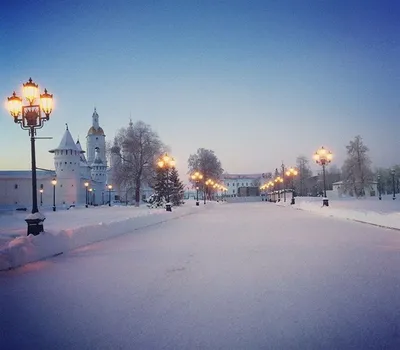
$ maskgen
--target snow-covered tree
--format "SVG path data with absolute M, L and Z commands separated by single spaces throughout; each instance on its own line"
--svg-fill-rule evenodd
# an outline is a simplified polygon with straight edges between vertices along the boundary
M 219 180 L 223 172 L 222 166 L 220 161 L 215 154 L 214 151 L 202 148 L 198 148 L 197 153 L 189 156 L 188 162 L 189 174 L 193 173 L 198 170 L 203 176 L 204 179 L 208 179 Z
M 184 193 L 184 186 L 182 182 L 180 181 L 178 171 L 174 168 L 173 167 L 169 175 L 170 193 L 170 201 L 174 206 L 178 206 L 182 204 Z
M 359 197 L 365 195 L 365 188 L 373 178 L 373 174 L 371 168 L 371 161 L 368 155 L 369 149 L 363 142 L 362 137 L 358 135 L 346 146 L 347 152 L 347 158 L 342 167 L 343 187 L 350 193 L 354 193 L 355 196 Z
M 294 182 L 295 184 L 296 192 L 297 192 L 299 196 L 306 196 L 310 189 L 307 188 L 307 179 L 308 179 L 312 176 L 312 172 L 310 167 L 308 158 L 303 155 L 301 155 L 297 157 L 296 162 L 296 167 L 298 171 L 298 175 L 296 177 Z
M 112 173 L 114 184 L 120 188 L 135 188 L 135 202 L 137 207 L 140 202 L 140 193 L 142 182 L 149 183 L 154 175 L 155 168 L 154 165 L 157 157 L 162 154 L 165 148 L 157 133 L 151 129 L 150 125 L 146 124 L 140 120 L 134 124 L 131 121 L 127 128 L 120 129 L 114 141 L 114 145 L 111 149 L 111 156 L 120 160 L 115 162 Z

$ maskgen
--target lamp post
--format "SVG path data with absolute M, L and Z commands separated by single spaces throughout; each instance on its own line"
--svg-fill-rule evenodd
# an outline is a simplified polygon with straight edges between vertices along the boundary
M 86 196 L 85 207 L 88 208 L 89 201 L 88 194 L 88 190 L 89 182 L 85 181 L 87 182 L 84 183 Z
M 298 171 L 294 168 L 289 168 L 286 173 L 286 176 L 290 178 L 291 178 L 292 195 L 291 204 L 291 205 L 295 204 L 295 198 L 294 181 L 294 177 L 298 175 Z
M 92 199 L 92 197 L 93 189 L 91 188 L 88 189 L 89 193 L 89 197 L 88 201 L 91 206 L 93 204 Z
M 51 182 L 53 186 L 53 212 L 57 211 L 56 210 L 55 197 L 56 199 L 55 195 L 56 191 L 56 186 L 57 182 L 56 178 L 53 178 L 53 180 Z
M 167 199 L 166 207 L 166 211 L 172 211 L 172 206 L 170 202 L 170 195 L 169 174 L 169 169 L 171 169 L 175 167 L 175 160 L 167 154 L 165 154 L 165 155 L 159 158 L 157 162 L 159 168 L 164 169 L 165 169 L 166 173 L 166 197 L 167 195 L 166 201 Z
M 107 187 L 108 188 L 109 196 L 109 205 L 111 208 L 111 191 L 113 187 L 110 183 Z
M 204 204 L 206 204 L 206 200 L 207 190 L 208 186 L 214 186 L 215 182 L 213 180 L 209 179 L 204 183 Z
M 393 195 L 392 199 L 394 200 L 396 199 L 395 190 L 395 169 L 393 169 L 391 170 L 392 180 Z
M 323 206 L 329 206 L 329 201 L 327 197 L 326 190 L 326 174 L 325 170 L 326 166 L 327 165 L 332 161 L 333 155 L 331 151 L 329 151 L 323 147 L 319 148 L 313 157 L 317 164 L 321 165 L 323 169 L 323 179 L 324 191 Z
M 377 185 L 378 189 L 377 187 L 378 190 L 379 200 L 382 200 L 381 191 L 381 176 L 379 173 L 377 176 L 378 183 Z
M 279 202 L 281 198 L 280 193 L 280 186 L 279 184 L 283 183 L 283 179 L 279 176 L 274 180 L 277 185 L 278 197 L 278 202 Z
M 199 172 L 197 171 L 191 175 L 191 178 L 194 182 L 195 180 L 196 188 L 196 206 L 199 206 L 199 199 L 198 197 L 199 187 L 198 185 L 199 181 L 203 179 L 203 175 Z
M 39 190 L 40 194 L 40 206 L 44 205 L 43 204 L 43 192 L 44 190 L 42 188 Z
M 37 188 L 36 165 L 35 142 L 36 130 L 42 128 L 45 122 L 49 120 L 53 107 L 53 95 L 49 94 L 45 88 L 44 94 L 38 94 L 39 88 L 30 78 L 28 82 L 23 85 L 23 97 L 28 101 L 29 105 L 22 105 L 23 99 L 17 96 L 14 90 L 12 97 L 8 97 L 8 109 L 15 123 L 19 124 L 23 130 L 28 130 L 31 143 L 31 158 L 32 180 L 32 212 L 25 220 L 28 226 L 27 231 L 27 235 L 32 234 L 37 235 L 44 231 L 43 223 L 45 219 L 45 216 L 39 212 L 37 202 Z M 40 99 L 40 104 L 35 104 L 39 95 Z

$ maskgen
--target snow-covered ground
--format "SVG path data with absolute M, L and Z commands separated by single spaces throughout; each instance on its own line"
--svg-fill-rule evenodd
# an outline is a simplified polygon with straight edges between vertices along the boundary
M 35 261 L 57 254 L 63 253 L 72 249 L 131 231 L 131 230 L 154 224 L 199 210 L 204 207 L 195 207 L 195 201 L 188 201 L 183 207 L 173 208 L 172 214 L 164 209 L 150 209 L 145 206 L 137 208 L 133 206 L 91 207 L 87 208 L 83 207 L 71 208 L 70 210 L 50 211 L 45 212 L 46 218 L 44 222 L 45 232 L 37 236 L 26 236 L 27 226 L 24 220 L 29 213 L 13 212 L 3 213 L 0 217 L 1 222 L 0 235 L 0 271 Z M 210 202 L 208 206 L 214 205 Z
M 329 207 L 322 207 L 322 198 L 310 197 L 296 197 L 296 204 L 291 207 L 289 197 L 286 202 L 281 201 L 276 204 L 279 206 L 287 206 L 293 209 L 300 209 L 313 212 L 325 216 L 331 216 L 343 219 L 347 219 L 396 229 L 400 229 L 400 196 L 393 201 L 392 196 L 383 196 L 381 202 L 377 197 L 361 198 L 362 199 L 351 198 L 329 199 Z
M 255 349 L 400 349 L 400 236 L 397 231 L 316 215 L 306 211 L 292 210 L 261 202 L 253 203 L 216 205 L 210 210 L 200 210 L 194 215 L 188 215 L 83 247 L 56 257 L 30 264 L 14 270 L 0 272 L 0 349 Z

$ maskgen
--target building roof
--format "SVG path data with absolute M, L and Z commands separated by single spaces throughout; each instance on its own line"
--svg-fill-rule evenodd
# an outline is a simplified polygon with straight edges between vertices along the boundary
M 226 173 L 221 175 L 222 179 L 226 180 L 231 179 L 229 180 L 242 179 L 258 179 L 262 177 L 262 174 L 230 174 Z
M 95 157 L 93 161 L 92 166 L 95 165 L 104 165 L 104 164 L 100 156 L 99 148 L 97 146 L 95 149 Z
M 81 153 L 83 152 L 81 148 L 80 150 L 75 143 L 70 132 L 69 131 L 67 123 L 66 125 L 66 129 L 64 134 L 58 147 L 49 151 L 50 153 L 54 153 L 56 151 L 66 150 L 70 150 L 77 151 Z
M 90 135 L 94 135 L 105 136 L 103 129 L 100 127 L 96 129 L 96 128 L 92 126 L 88 131 L 87 135 L 89 136 Z
M 367 180 L 366 185 L 374 184 L 376 184 L 379 182 L 375 181 L 368 181 Z M 343 183 L 343 181 L 340 181 L 332 183 L 332 185 L 342 185 Z
M 32 177 L 32 171 L 30 170 L 0 170 L 0 178 L 5 179 L 31 179 Z M 51 170 L 46 171 L 38 170 L 36 171 L 37 179 L 53 177 L 57 175 L 56 174 L 55 171 Z
M 80 153 L 80 158 L 81 166 L 83 162 L 84 164 L 84 166 L 87 162 L 87 161 L 84 154 L 85 152 L 84 150 L 83 152 L 80 142 L 78 138 L 78 142 L 77 140 L 76 145 L 81 154 Z

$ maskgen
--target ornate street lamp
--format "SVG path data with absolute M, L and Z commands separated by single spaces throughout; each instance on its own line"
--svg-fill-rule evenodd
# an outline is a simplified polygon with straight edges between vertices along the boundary
M 199 187 L 198 185 L 199 181 L 203 179 L 203 175 L 199 172 L 197 171 L 191 175 L 191 178 L 194 182 L 195 180 L 196 188 L 196 206 L 199 206 L 199 199 L 198 197 Z
M 85 207 L 88 208 L 89 200 L 88 193 L 88 189 L 89 183 L 87 180 L 84 184 L 85 188 L 86 198 Z
M 43 206 L 43 191 L 45 191 L 41 188 L 39 191 L 40 193 L 40 206 Z
M 396 199 L 395 190 L 395 169 L 393 169 L 391 170 L 392 180 L 393 195 L 392 199 L 394 200 Z
M 172 211 L 172 206 L 170 202 L 170 193 L 169 174 L 169 170 L 175 167 L 175 160 L 167 154 L 164 155 L 158 159 L 157 164 L 159 168 L 164 169 L 165 169 L 166 173 L 166 188 L 167 196 L 166 211 Z
M 37 189 L 36 166 L 35 141 L 36 131 L 44 126 L 44 122 L 49 120 L 53 107 L 53 95 L 49 94 L 45 88 L 44 93 L 39 96 L 40 100 L 40 104 L 35 104 L 39 94 L 38 95 L 39 87 L 30 78 L 28 82 L 23 85 L 23 97 L 28 101 L 29 105 L 23 105 L 23 101 L 22 98 L 18 97 L 14 91 L 11 97 L 8 97 L 8 109 L 15 122 L 19 124 L 23 130 L 28 130 L 30 138 L 31 144 L 32 194 L 32 213 L 25 220 L 28 226 L 27 234 L 37 235 L 44 231 L 43 223 L 45 219 L 45 216 L 39 212 L 37 202 Z
M 377 176 L 377 183 L 378 181 L 377 188 L 378 186 L 377 190 L 378 189 L 379 200 L 382 200 L 381 191 L 381 176 L 379 173 Z
M 113 187 L 110 183 L 108 186 L 107 184 L 107 186 L 109 193 L 109 205 L 111 208 L 111 191 Z
M 290 178 L 291 178 L 292 195 L 291 204 L 291 205 L 295 204 L 295 196 L 294 181 L 294 177 L 298 175 L 298 173 L 297 169 L 293 168 L 289 168 L 286 172 L 286 176 Z
M 53 180 L 51 182 L 53 186 L 53 212 L 57 211 L 56 210 L 55 198 L 56 188 L 57 181 L 56 178 L 53 178 Z
M 327 197 L 326 190 L 326 173 L 325 169 L 327 164 L 331 163 L 333 156 L 332 152 L 327 150 L 323 147 L 321 147 L 314 155 L 313 157 L 317 164 L 321 165 L 323 169 L 323 179 L 324 191 L 323 206 L 329 206 L 329 201 Z

